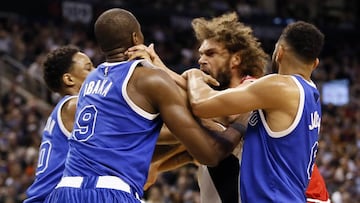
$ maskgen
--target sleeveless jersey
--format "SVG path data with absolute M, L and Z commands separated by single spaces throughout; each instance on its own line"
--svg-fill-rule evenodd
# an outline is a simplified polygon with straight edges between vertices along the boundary
M 148 170 L 157 139 L 162 125 L 162 121 L 158 114 L 151 114 L 143 110 L 132 101 L 127 93 L 126 89 L 129 80 L 134 70 L 141 60 L 136 61 L 109 63 L 106 62 L 101 64 L 93 71 L 88 75 L 80 90 L 76 115 L 73 132 L 69 141 L 69 153 L 64 172 L 64 176 L 82 176 L 86 177 L 95 176 L 115 176 L 119 177 L 126 182 L 141 196 L 143 195 L 143 187 L 147 178 Z
M 242 148 L 242 142 L 240 142 L 237 147 L 233 150 L 232 154 L 220 162 L 219 162 L 217 166 L 211 167 L 204 165 L 200 165 L 198 168 L 198 183 L 200 190 L 200 202 L 203 203 L 211 202 L 212 203 L 241 203 L 240 197 L 239 184 L 240 165 Z M 252 81 L 257 79 L 251 76 L 246 76 L 240 81 L 240 85 L 246 81 Z
M 308 82 L 298 75 L 292 76 L 300 91 L 300 97 L 298 109 L 295 119 L 289 128 L 280 132 L 273 132 L 266 123 L 266 119 L 262 110 L 254 111 L 249 120 L 247 131 L 244 142 L 241 166 L 240 183 L 241 198 L 243 203 L 264 202 L 289 203 L 306 202 L 305 192 L 311 176 L 317 150 L 318 146 L 318 135 L 320 130 L 321 112 L 320 95 L 314 83 Z
M 64 168 L 65 163 L 65 159 L 68 151 L 68 139 L 71 133 L 65 128 L 61 118 L 61 110 L 64 104 L 68 101 L 77 96 L 65 96 L 57 104 L 48 118 L 46 125 L 43 131 L 42 140 L 39 151 L 38 165 L 37 166 L 35 179 L 33 183 L 27 190 L 27 198 L 23 203 L 38 202 L 43 202 L 48 194 L 52 191 L 60 180 L 62 176 Z

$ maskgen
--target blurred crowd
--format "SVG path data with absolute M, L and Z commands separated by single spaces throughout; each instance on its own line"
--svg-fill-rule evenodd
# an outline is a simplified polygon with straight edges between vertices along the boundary
M 350 33 L 358 33 L 358 30 L 352 30 L 357 25 L 356 16 L 350 12 L 330 16 L 323 14 L 314 21 L 321 29 L 332 31 L 325 33 L 327 38 L 320 64 L 313 75 L 313 79 L 320 89 L 327 82 L 340 79 L 346 79 L 349 83 L 349 102 L 343 105 L 323 104 L 323 110 L 320 143 L 317 159 L 317 163 L 321 172 L 325 179 L 333 202 L 337 203 L 360 202 L 360 80 L 360 66 L 359 62 L 360 44 Z M 252 20 L 259 16 L 263 16 L 267 14 L 259 3 L 264 1 L 211 1 L 212 3 L 205 1 L 184 1 L 158 0 L 154 1 L 143 0 L 120 4 L 133 8 L 141 23 L 146 43 L 154 42 L 156 51 L 173 70 L 180 73 L 188 68 L 197 66 L 197 45 L 190 26 L 190 22 L 193 17 L 203 16 L 207 17 L 223 13 L 230 10 L 236 10 L 247 24 L 254 23 L 254 27 L 261 27 L 261 21 Z M 21 84 L 21 80 L 15 80 L 6 88 L 0 86 L 1 101 L 0 110 L 0 202 L 13 203 L 21 202 L 24 198 L 27 187 L 32 183 L 37 162 L 38 148 L 41 141 L 42 130 L 50 111 L 40 107 L 36 100 L 28 99 L 17 90 Z M 27 67 L 26 73 L 35 80 L 42 82 L 42 75 L 41 64 L 44 57 L 49 51 L 66 44 L 73 44 L 79 46 L 93 61 L 95 65 L 99 64 L 103 59 L 96 46 L 90 26 L 86 24 L 57 19 L 53 20 L 40 20 L 6 12 L 0 16 L 0 56 L 8 55 Z M 172 171 L 163 173 L 159 176 L 157 181 L 145 194 L 146 203 L 199 203 L 199 190 L 197 184 L 197 171 L 195 165 L 188 165 Z M 280 14 L 271 19 L 286 19 L 281 17 L 290 15 L 292 19 L 298 19 L 302 16 L 310 17 L 298 11 L 294 13 L 293 6 L 302 6 L 304 13 L 308 12 L 309 8 L 301 1 L 275 1 Z M 272 35 L 262 38 L 263 34 L 254 29 L 263 45 L 266 52 L 271 54 L 278 35 L 274 33 L 274 39 Z M 270 27 L 276 30 L 282 26 L 280 21 L 271 21 L 263 27 Z M 56 97 L 41 98 L 52 106 L 56 101 Z M 325 6 L 334 1 L 325 1 Z M 344 9 L 349 8 L 349 3 L 344 5 Z M 154 9 L 162 12 L 154 12 Z M 153 19 L 147 19 L 152 15 Z

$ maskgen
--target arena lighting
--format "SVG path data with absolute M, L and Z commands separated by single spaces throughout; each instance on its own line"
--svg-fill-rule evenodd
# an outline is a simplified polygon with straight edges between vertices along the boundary
M 291 23 L 295 22 L 295 19 L 291 18 L 286 18 L 276 17 L 274 18 L 273 19 L 273 24 L 277 25 L 281 25 L 285 26 Z
M 325 104 L 332 104 L 336 106 L 340 106 L 348 104 L 350 99 L 349 94 L 349 80 L 345 79 L 340 79 L 338 80 L 332 80 L 328 82 L 323 83 L 322 86 L 322 103 Z
M 273 20 L 273 24 L 278 25 L 280 25 L 282 21 L 283 20 L 279 17 L 275 17 Z

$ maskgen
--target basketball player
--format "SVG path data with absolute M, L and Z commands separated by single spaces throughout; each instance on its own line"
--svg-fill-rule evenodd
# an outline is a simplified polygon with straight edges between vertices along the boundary
M 205 73 L 210 75 L 219 81 L 220 86 L 212 88 L 220 90 L 246 85 L 265 74 L 265 68 L 268 61 L 268 55 L 263 51 L 257 38 L 255 38 L 251 28 L 238 21 L 238 14 L 234 13 L 227 14 L 207 20 L 204 18 L 197 18 L 192 21 L 192 25 L 196 38 L 201 44 L 199 50 L 200 57 L 198 61 L 201 69 Z M 214 203 L 236 203 L 240 201 L 239 188 L 239 177 L 242 143 L 240 143 L 230 156 L 221 161 L 217 166 L 211 167 L 204 165 L 199 165 L 198 172 L 198 182 L 200 190 L 201 203 L 211 202 Z M 236 116 L 244 118 L 244 125 L 246 125 L 249 113 L 244 113 Z
M 200 18 L 193 21 L 193 27 L 198 40 L 201 44 L 199 49 L 200 55 L 199 63 L 200 69 L 214 77 L 219 81 L 222 88 L 234 88 L 240 85 L 244 85 L 263 75 L 266 60 L 266 56 L 253 36 L 251 28 L 246 26 L 239 22 L 235 12 L 208 20 Z M 199 165 L 199 174 L 198 181 L 200 189 L 201 202 L 224 203 L 231 202 L 239 202 L 239 158 L 241 158 L 241 145 L 239 145 L 232 155 L 222 161 L 215 167 L 207 167 L 203 165 Z M 329 198 L 325 183 L 321 175 L 315 165 L 309 186 L 306 191 L 306 196 L 309 202 L 326 202 Z M 168 154 L 154 164 L 158 171 L 167 171 L 182 165 L 182 160 L 185 165 L 194 160 L 179 151 L 180 147 L 176 146 L 179 154 L 171 156 Z M 160 67 L 166 68 L 157 55 L 152 46 L 149 49 L 144 46 L 133 47 L 129 49 L 129 53 L 133 57 L 139 57 L 148 58 L 140 53 L 135 54 L 136 51 L 147 50 L 151 56 L 150 59 Z M 231 63 L 231 57 L 227 57 L 231 51 L 228 47 L 237 47 L 241 47 L 241 50 L 230 55 L 239 57 L 241 60 L 241 64 Z M 157 175 L 155 172 L 149 174 L 149 178 L 148 187 L 155 182 Z M 225 36 L 233 40 L 224 40 Z M 174 77 L 178 77 L 172 73 L 170 73 Z M 177 82 L 182 79 L 176 78 Z
M 278 70 L 278 74 L 271 74 L 263 77 L 246 86 L 222 91 L 215 91 L 207 85 L 204 73 L 196 69 L 189 70 L 184 75 L 188 80 L 188 90 L 190 102 L 195 115 L 204 118 L 208 118 L 242 113 L 253 111 L 249 121 L 244 141 L 241 165 L 240 183 L 241 199 L 243 203 L 254 202 L 306 202 L 305 191 L 310 179 L 314 165 L 318 143 L 318 135 L 320 130 L 321 112 L 320 95 L 315 85 L 310 78 L 312 72 L 317 66 L 319 62 L 318 57 L 324 44 L 324 35 L 314 25 L 300 21 L 289 25 L 283 30 L 273 53 L 273 68 Z
M 55 187 L 61 178 L 65 163 L 65 158 L 68 151 L 68 138 L 73 127 L 74 116 L 76 107 L 77 95 L 81 85 L 85 78 L 94 68 L 92 63 L 88 56 L 81 52 L 77 47 L 68 45 L 61 47 L 50 52 L 44 62 L 44 80 L 48 88 L 52 91 L 60 94 L 62 97 L 53 110 L 48 119 L 45 127 L 43 131 L 42 140 L 39 151 L 39 156 L 35 179 L 31 186 L 27 189 L 27 198 L 23 203 L 43 202 L 48 195 Z
M 201 70 L 217 79 L 221 85 L 213 88 L 221 89 L 234 88 L 239 85 L 248 83 L 255 79 L 264 75 L 265 71 L 265 66 L 269 58 L 262 49 L 257 39 L 253 36 L 251 28 L 239 22 L 236 13 L 230 13 L 207 21 L 201 18 L 193 20 L 192 24 L 197 38 L 201 45 L 199 49 L 200 57 L 198 62 Z M 201 202 L 224 203 L 232 203 L 239 202 L 239 170 L 240 172 L 239 160 L 241 149 L 241 145 L 239 145 L 233 154 L 224 159 L 216 167 L 210 167 L 203 165 L 199 165 L 198 170 L 198 180 L 200 191 Z M 161 160 L 163 169 L 158 170 L 168 170 L 172 167 L 167 168 L 163 166 L 165 164 L 169 166 L 169 161 Z M 229 121 L 228 118 L 221 118 L 221 122 L 228 125 Z M 244 124 L 246 125 L 248 115 L 244 113 Z M 131 51 L 136 51 L 136 47 L 129 50 L 130 54 L 135 54 Z M 171 158 L 180 159 L 179 156 Z M 181 157 L 186 156 L 181 153 Z M 187 164 L 189 159 L 185 159 Z M 154 58 L 158 57 L 154 54 Z
M 73 131 L 69 140 L 69 150 L 62 179 L 45 201 L 50 202 L 140 202 L 150 163 L 160 129 L 164 122 L 169 129 L 184 145 L 193 157 L 203 164 L 216 165 L 220 160 L 229 155 L 240 140 L 240 135 L 231 125 L 223 134 L 205 130 L 197 123 L 180 94 L 174 81 L 162 70 L 146 65 L 143 60 L 134 60 L 128 61 L 124 53 L 129 47 L 140 44 L 144 41 L 140 26 L 137 20 L 130 12 L 117 8 L 106 10 L 99 16 L 95 23 L 95 35 L 98 43 L 106 58 L 106 62 L 99 65 L 85 80 L 80 90 L 78 100 Z

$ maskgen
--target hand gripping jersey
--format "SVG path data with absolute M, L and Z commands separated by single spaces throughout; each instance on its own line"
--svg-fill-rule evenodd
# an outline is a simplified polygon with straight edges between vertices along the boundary
M 111 63 L 106 62 L 100 65 L 88 75 L 80 90 L 74 127 L 69 143 L 69 152 L 64 171 L 64 181 L 59 184 L 58 188 L 63 186 L 80 188 L 84 191 L 92 185 L 97 188 L 101 188 L 116 189 L 115 185 L 119 185 L 122 191 L 131 190 L 141 197 L 143 194 L 143 187 L 146 181 L 150 163 L 155 146 L 161 127 L 163 123 L 158 114 L 151 114 L 143 110 L 132 101 L 128 95 L 126 89 L 128 82 L 136 67 L 142 60 L 125 62 Z M 90 196 L 88 200 L 84 199 L 81 201 L 88 202 L 95 202 Z M 77 180 L 71 177 L 80 177 L 78 186 L 74 184 Z M 115 202 L 115 200 L 101 200 L 105 202 Z M 87 191 L 82 192 L 82 197 L 86 196 Z
M 68 101 L 77 96 L 65 96 L 57 104 L 48 118 L 46 125 L 43 131 L 42 140 L 39 151 L 38 165 L 37 166 L 35 179 L 33 183 L 27 190 L 27 198 L 23 203 L 43 202 L 45 199 L 55 187 L 61 179 L 63 172 L 65 163 L 65 159 L 68 151 L 68 137 L 70 137 L 70 133 L 64 126 L 62 122 L 61 115 L 61 110 L 64 104 Z
M 240 198 L 239 183 L 240 166 L 242 146 L 242 141 L 234 150 L 231 155 L 227 157 L 223 160 L 216 166 L 212 167 L 201 165 L 198 168 L 198 182 L 200 190 L 200 199 L 201 203 L 237 203 L 241 202 Z M 256 78 L 250 76 L 246 76 L 241 80 L 240 84 L 246 81 L 252 81 L 256 79 Z
M 273 132 L 266 123 L 266 119 L 262 110 L 254 111 L 249 120 L 247 131 L 244 142 L 241 166 L 240 183 L 241 199 L 243 203 L 251 203 L 255 202 L 260 203 L 265 202 L 288 203 L 306 202 L 305 192 L 311 176 L 317 150 L 318 146 L 318 136 L 320 128 L 321 112 L 320 96 L 315 84 L 306 81 L 297 74 L 292 77 L 299 88 L 300 96 L 298 110 L 295 119 L 289 128 L 280 132 Z

